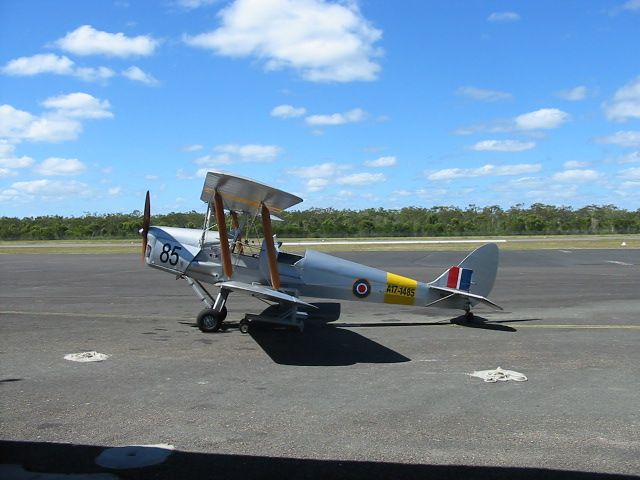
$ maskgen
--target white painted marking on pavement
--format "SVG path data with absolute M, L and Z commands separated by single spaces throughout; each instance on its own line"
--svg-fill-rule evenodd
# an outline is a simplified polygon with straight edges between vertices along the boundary
M 464 240 L 378 240 L 356 241 L 322 241 L 300 242 L 284 242 L 283 245 L 290 246 L 304 246 L 327 245 L 398 245 L 421 244 L 465 244 L 504 243 L 508 240 L 500 239 L 494 239 L 478 240 L 466 239 Z
M 96 464 L 104 468 L 119 469 L 124 469 L 139 468 L 162 463 L 170 456 L 174 449 L 174 445 L 162 444 L 155 445 L 138 445 L 117 447 L 106 449 L 99 455 L 95 459 Z

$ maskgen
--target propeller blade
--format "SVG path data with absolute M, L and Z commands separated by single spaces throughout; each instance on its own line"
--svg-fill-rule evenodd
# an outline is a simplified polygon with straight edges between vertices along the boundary
M 150 194 L 147 190 L 145 201 L 143 223 L 143 225 L 141 230 L 141 234 L 143 238 L 142 245 L 142 260 L 143 266 L 148 242 L 148 234 L 151 220 L 150 215 Z

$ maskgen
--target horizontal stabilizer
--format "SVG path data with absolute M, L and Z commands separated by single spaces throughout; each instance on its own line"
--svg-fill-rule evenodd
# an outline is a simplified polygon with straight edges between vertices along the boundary
M 275 301 L 279 303 L 286 303 L 300 305 L 313 308 L 318 308 L 315 306 L 305 302 L 296 297 L 260 284 L 252 284 L 235 281 L 228 281 L 216 284 L 216 286 L 233 291 L 237 291 L 247 293 L 255 297 L 267 300 Z
M 455 296 L 459 296 L 467 298 L 484 304 L 492 308 L 499 310 L 503 310 L 503 308 L 485 297 L 462 290 L 452 288 L 430 285 L 430 288 L 434 289 L 441 292 L 448 294 L 447 296 L 434 302 L 428 305 L 433 305 L 433 304 Z

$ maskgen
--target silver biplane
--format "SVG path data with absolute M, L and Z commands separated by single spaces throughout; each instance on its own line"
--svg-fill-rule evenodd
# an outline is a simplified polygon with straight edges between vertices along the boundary
M 208 171 L 200 199 L 208 205 L 202 229 L 151 226 L 149 191 L 146 196 L 143 225 L 140 231 L 143 238 L 143 260 L 146 265 L 172 274 L 186 281 L 206 306 L 197 316 L 197 324 L 202 332 L 218 332 L 228 314 L 226 306 L 230 293 L 235 292 L 251 295 L 275 306 L 269 315 L 248 314 L 240 321 L 239 328 L 244 333 L 248 333 L 250 322 L 261 321 L 297 327 L 302 331 L 307 312 L 315 307 L 299 297 L 310 297 L 404 305 L 430 306 L 465 310 L 468 320 L 473 318 L 472 307 L 480 303 L 496 309 L 502 309 L 487 298 L 494 284 L 498 263 L 498 247 L 492 243 L 481 246 L 466 257 L 459 265 L 451 267 L 429 284 L 312 250 L 306 250 L 304 255 L 283 252 L 273 234 L 271 217 L 303 201 L 299 197 L 244 177 L 220 171 Z M 248 242 L 247 235 L 256 225 L 259 217 L 264 237 L 259 244 Z M 214 297 L 204 285 L 211 284 L 219 291 Z M 231 228 L 227 227 L 228 218 L 225 212 L 229 215 Z

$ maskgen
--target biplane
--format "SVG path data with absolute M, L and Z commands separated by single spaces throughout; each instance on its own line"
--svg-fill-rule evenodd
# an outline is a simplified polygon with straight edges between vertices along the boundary
M 307 297 L 429 307 L 438 307 L 464 310 L 467 319 L 473 319 L 472 307 L 481 304 L 497 309 L 502 308 L 487 298 L 494 284 L 498 263 L 498 248 L 494 243 L 485 244 L 471 253 L 458 265 L 450 267 L 430 284 L 312 250 L 307 250 L 301 255 L 284 252 L 273 233 L 272 217 L 303 201 L 300 197 L 247 178 L 221 171 L 208 171 L 200 198 L 207 206 L 202 229 L 151 226 L 150 199 L 147 191 L 144 212 L 143 226 L 140 231 L 142 238 L 143 262 L 150 267 L 164 271 L 186 280 L 205 307 L 197 316 L 197 324 L 202 332 L 214 332 L 220 329 L 227 315 L 226 304 L 232 292 L 247 294 L 262 300 L 271 306 L 269 315 L 247 314 L 239 323 L 240 332 L 247 333 L 252 322 L 259 321 L 295 327 L 302 331 L 307 314 L 316 307 L 300 298 Z M 260 224 L 262 229 L 261 241 L 248 241 L 251 233 Z M 204 285 L 212 285 L 218 292 L 213 296 Z

